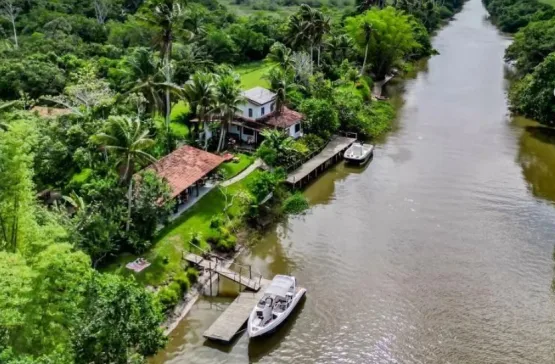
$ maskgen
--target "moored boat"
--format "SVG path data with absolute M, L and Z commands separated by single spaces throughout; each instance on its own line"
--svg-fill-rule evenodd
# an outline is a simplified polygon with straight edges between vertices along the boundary
M 292 312 L 306 292 L 306 289 L 297 286 L 296 278 L 292 276 L 282 275 L 276 275 L 270 284 L 265 290 L 264 295 L 254 308 L 249 317 L 247 330 L 249 337 L 253 338 L 267 334 L 274 331 L 277 327 L 281 325 Z
M 347 162 L 361 165 L 367 162 L 373 155 L 374 146 L 370 144 L 364 144 L 361 142 L 355 142 L 346 150 L 344 154 L 344 158 Z

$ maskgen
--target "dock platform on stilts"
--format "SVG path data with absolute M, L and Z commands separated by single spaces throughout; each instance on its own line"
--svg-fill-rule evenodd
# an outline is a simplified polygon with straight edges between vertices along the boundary
M 315 177 L 321 172 L 339 160 L 343 158 L 344 151 L 350 147 L 356 140 L 356 138 L 340 136 L 335 135 L 329 142 L 319 153 L 305 162 L 292 172 L 288 174 L 286 181 L 289 185 L 295 188 L 301 187 L 307 184 L 311 179 Z
M 203 336 L 209 339 L 229 343 L 241 329 L 245 324 L 250 314 L 257 303 L 261 299 L 264 294 L 264 289 L 262 289 L 257 292 L 245 291 L 240 293 L 239 295 L 204 333 Z M 263 279 L 262 282 L 263 287 L 267 285 L 270 281 Z

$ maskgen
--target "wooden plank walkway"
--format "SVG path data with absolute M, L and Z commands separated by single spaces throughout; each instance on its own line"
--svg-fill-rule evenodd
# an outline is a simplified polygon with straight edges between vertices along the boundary
M 264 294 L 264 289 L 257 292 L 242 292 L 226 309 L 204 333 L 203 336 L 209 339 L 229 343 L 245 324 L 250 314 L 254 307 Z M 266 285 L 271 281 L 263 280 L 263 284 Z
M 188 253 L 185 257 L 186 260 L 191 263 L 202 268 L 211 270 L 217 273 L 254 291 L 260 290 L 261 286 L 261 279 L 252 279 L 239 273 L 226 268 L 220 263 L 205 259 L 197 255 L 192 253 Z M 249 274 L 246 271 L 245 274 Z
M 352 138 L 340 136 L 334 136 L 324 149 L 318 154 L 306 162 L 297 169 L 289 174 L 286 180 L 290 185 L 296 186 L 296 184 L 300 183 L 302 184 L 303 180 L 319 168 L 326 168 L 330 163 L 335 161 L 338 156 L 342 157 L 341 153 L 343 153 L 350 145 L 356 141 L 356 138 Z

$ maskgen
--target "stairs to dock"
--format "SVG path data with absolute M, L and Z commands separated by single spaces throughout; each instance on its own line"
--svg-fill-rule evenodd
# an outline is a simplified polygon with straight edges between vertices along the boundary
M 256 292 L 260 290 L 263 279 L 261 275 L 253 272 L 251 266 L 245 266 L 234 263 L 230 263 L 230 267 L 225 267 L 223 262 L 221 260 L 212 258 L 205 258 L 193 253 L 188 253 L 184 255 L 184 259 L 190 263 L 205 270 L 212 271 L 249 289 Z

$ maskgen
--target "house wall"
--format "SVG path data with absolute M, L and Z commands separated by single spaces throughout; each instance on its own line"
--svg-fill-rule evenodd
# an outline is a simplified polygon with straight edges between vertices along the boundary
M 241 135 L 241 141 L 245 142 L 249 142 L 249 138 L 256 138 L 255 134 L 257 133 L 257 132 L 251 129 L 245 128 L 241 131 L 240 129 L 243 127 L 236 125 L 230 125 L 228 128 L 228 133 L 232 133 L 234 134 Z M 248 134 L 250 130 L 251 135 L 247 135 L 247 132 Z
M 272 101 L 265 104 L 259 106 L 254 104 L 250 102 L 248 102 L 245 104 L 240 106 L 241 112 L 240 114 L 245 117 L 251 118 L 253 119 L 257 119 L 272 112 L 274 106 L 276 105 L 272 106 L 276 102 Z M 249 116 L 249 109 L 252 109 L 252 116 Z M 262 113 L 262 109 L 264 109 L 264 113 Z
M 301 124 L 300 122 L 291 126 L 288 130 L 289 136 L 293 138 L 294 139 L 296 139 L 302 136 L 302 129 Z

